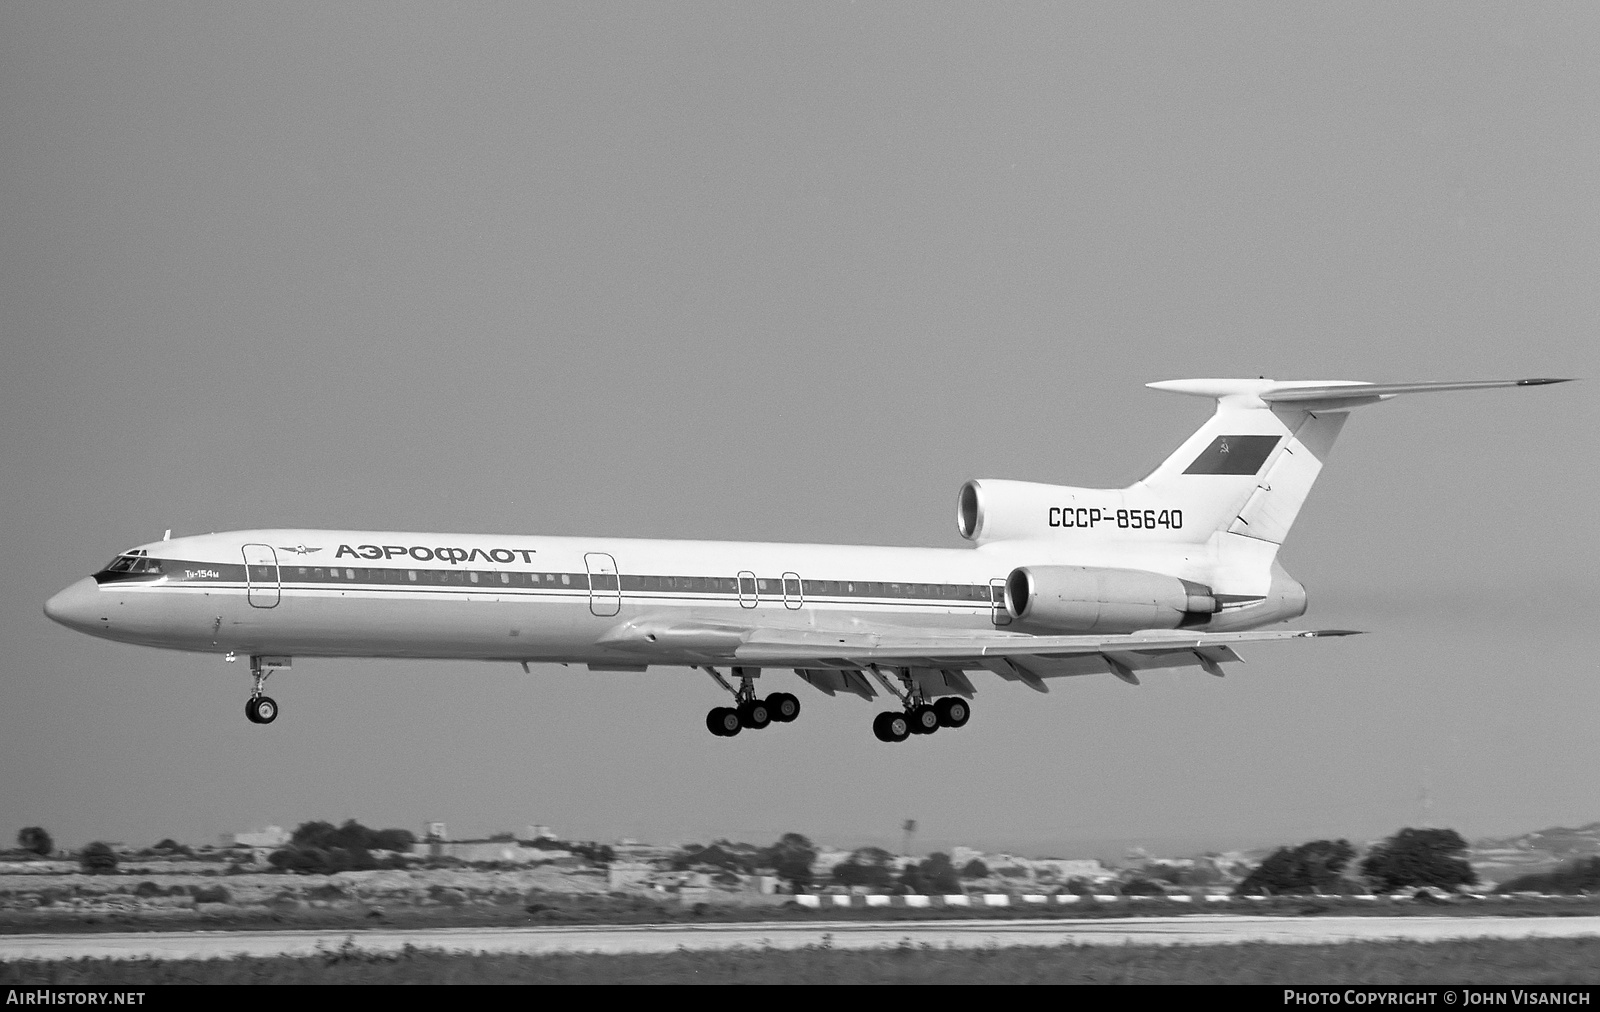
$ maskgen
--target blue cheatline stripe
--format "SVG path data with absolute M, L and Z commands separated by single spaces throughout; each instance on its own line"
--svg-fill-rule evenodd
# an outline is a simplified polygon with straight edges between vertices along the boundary
M 152 559 L 138 572 L 101 571 L 94 576 L 99 584 L 153 584 L 214 587 L 271 586 L 299 589 L 348 589 L 366 591 L 433 591 L 486 594 L 539 595 L 588 595 L 592 578 L 586 573 L 536 573 L 487 570 L 285 565 L 245 565 Z M 985 584 L 948 584 L 886 581 L 802 580 L 798 600 L 805 602 L 848 602 L 865 600 L 923 606 L 988 608 L 998 599 L 997 589 Z M 738 578 L 705 576 L 622 576 L 620 591 L 631 599 L 727 602 L 739 598 Z M 784 579 L 759 578 L 756 597 L 775 604 L 785 599 Z M 594 590 L 616 592 L 617 577 L 596 576 Z M 791 579 L 787 597 L 797 599 Z

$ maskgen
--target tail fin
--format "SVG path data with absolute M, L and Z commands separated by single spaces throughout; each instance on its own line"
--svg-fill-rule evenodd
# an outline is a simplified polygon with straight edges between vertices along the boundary
M 1216 549 L 1219 583 L 1231 584 L 1235 593 L 1270 582 L 1270 568 L 1332 448 L 1351 409 L 1407 393 L 1540 385 L 1565 381 L 1557 379 L 1376 384 L 1353 381 L 1280 381 L 1264 379 L 1188 379 L 1150 383 L 1156 389 L 1217 399 L 1216 413 L 1148 477 L 1136 484 L 1163 501 L 1181 503 L 1196 538 L 1208 540 Z

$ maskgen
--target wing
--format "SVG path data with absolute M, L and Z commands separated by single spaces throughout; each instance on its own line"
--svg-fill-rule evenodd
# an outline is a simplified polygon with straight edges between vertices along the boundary
M 1221 677 L 1221 664 L 1242 660 L 1233 648 L 1235 644 L 1352 635 L 1350 630 L 1284 630 L 1214 633 L 1167 631 L 1112 635 L 1035 636 L 997 631 L 898 630 L 864 633 L 811 630 L 628 622 L 603 638 L 604 645 L 633 654 L 660 657 L 659 663 L 716 663 L 793 668 L 809 683 L 830 695 L 843 691 L 869 698 L 876 694 L 866 674 L 881 678 L 878 668 L 908 669 L 930 695 L 972 695 L 974 690 L 964 671 L 986 670 L 1039 691 L 1049 691 L 1045 679 L 1107 672 L 1136 685 L 1141 670 L 1195 666 Z

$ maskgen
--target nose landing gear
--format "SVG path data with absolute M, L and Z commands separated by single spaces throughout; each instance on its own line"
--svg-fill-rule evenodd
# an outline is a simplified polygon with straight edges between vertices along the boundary
M 248 720 L 257 724 L 269 724 L 276 720 L 279 712 L 278 704 L 270 697 L 264 695 L 263 688 L 265 682 L 275 668 L 291 666 L 292 660 L 286 657 L 275 657 L 252 655 L 250 659 L 250 672 L 253 682 L 251 695 L 246 704 L 245 711 Z M 229 653 L 228 660 L 232 661 L 235 657 Z
M 734 689 L 713 667 L 705 666 L 704 670 L 720 685 L 734 696 L 736 707 L 716 707 L 708 713 L 706 721 L 708 730 L 715 736 L 732 737 L 744 729 L 760 730 L 772 723 L 787 723 L 796 719 L 800 711 L 800 701 L 794 695 L 784 692 L 773 693 L 763 699 L 756 697 L 752 679 L 759 674 L 759 669 L 736 667 L 731 671 L 740 681 L 739 689 Z

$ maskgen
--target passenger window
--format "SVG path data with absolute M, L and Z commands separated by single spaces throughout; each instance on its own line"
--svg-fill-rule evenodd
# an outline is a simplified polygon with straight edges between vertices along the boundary
M 502 584 L 509 584 L 510 580 L 509 574 L 503 573 L 499 575 L 501 575 L 501 580 Z
M 407 574 L 410 581 L 415 582 L 418 577 L 417 571 L 407 571 Z
M 571 579 L 570 574 L 561 574 L 561 581 L 563 585 L 571 585 Z
M 476 584 L 479 582 L 479 575 L 476 571 L 469 573 L 469 578 L 471 583 Z

